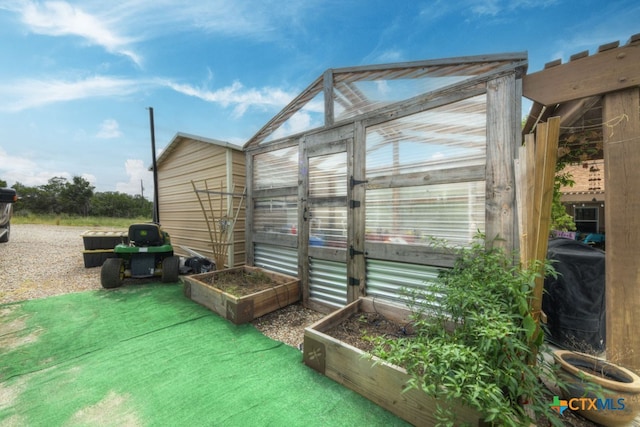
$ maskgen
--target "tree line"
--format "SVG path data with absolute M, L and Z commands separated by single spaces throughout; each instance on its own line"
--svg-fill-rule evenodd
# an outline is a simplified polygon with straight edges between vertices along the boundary
M 153 203 L 140 195 L 133 196 L 119 192 L 94 192 L 95 187 L 82 177 L 74 176 L 71 181 L 63 177 L 52 177 L 45 185 L 30 187 L 17 182 L 12 186 L 20 197 L 14 208 L 15 213 L 51 215 L 65 214 L 79 216 L 94 216 L 123 218 L 152 217 Z M 0 187 L 7 187 L 6 181 L 0 180 Z

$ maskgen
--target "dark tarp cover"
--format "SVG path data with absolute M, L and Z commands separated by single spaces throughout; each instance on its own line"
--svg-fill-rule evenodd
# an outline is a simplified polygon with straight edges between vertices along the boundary
M 545 279 L 542 309 L 547 316 L 547 324 L 550 342 L 565 349 L 590 353 L 605 351 L 605 253 L 578 241 L 559 238 L 549 240 L 547 258 L 554 261 L 553 266 L 559 274 L 557 278 L 549 277 Z

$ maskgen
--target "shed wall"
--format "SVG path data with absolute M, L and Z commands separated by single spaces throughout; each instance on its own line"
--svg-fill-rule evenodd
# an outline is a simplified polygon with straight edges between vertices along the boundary
M 240 192 L 244 189 L 246 172 L 244 152 L 238 150 L 192 139 L 185 139 L 175 146 L 170 154 L 158 167 L 159 204 L 160 220 L 163 227 L 170 235 L 177 255 L 189 256 L 189 254 L 179 246 L 184 246 L 213 259 L 213 252 L 208 229 L 203 211 L 192 184 L 206 180 L 214 191 L 230 192 L 234 189 Z M 243 204 L 233 231 L 234 235 L 227 259 L 226 266 L 239 266 L 245 264 L 245 217 Z M 226 210 L 227 197 L 211 194 L 213 212 L 217 215 L 222 202 L 222 209 Z M 235 197 L 234 204 L 239 203 L 240 199 Z M 206 199 L 207 195 L 205 194 L 200 196 Z M 207 200 L 205 207 L 209 208 Z

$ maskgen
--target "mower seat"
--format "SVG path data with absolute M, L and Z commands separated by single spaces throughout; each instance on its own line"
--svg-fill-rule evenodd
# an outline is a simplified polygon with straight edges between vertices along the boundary
M 130 225 L 128 235 L 129 240 L 134 246 L 138 247 L 161 246 L 164 244 L 164 235 L 161 230 L 159 225 L 154 223 L 146 223 L 144 224 L 134 224 Z

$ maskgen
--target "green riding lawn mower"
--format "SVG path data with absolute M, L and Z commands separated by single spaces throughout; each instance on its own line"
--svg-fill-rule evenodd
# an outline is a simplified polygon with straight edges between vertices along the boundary
M 175 282 L 179 280 L 180 266 L 180 258 L 174 254 L 169 235 L 161 229 L 160 225 L 156 223 L 131 224 L 128 231 L 128 243 L 122 243 L 115 246 L 114 253 L 116 257 L 106 259 L 101 268 L 101 284 L 103 288 L 116 288 L 121 286 L 125 278 L 144 278 L 159 277 L 162 282 Z

